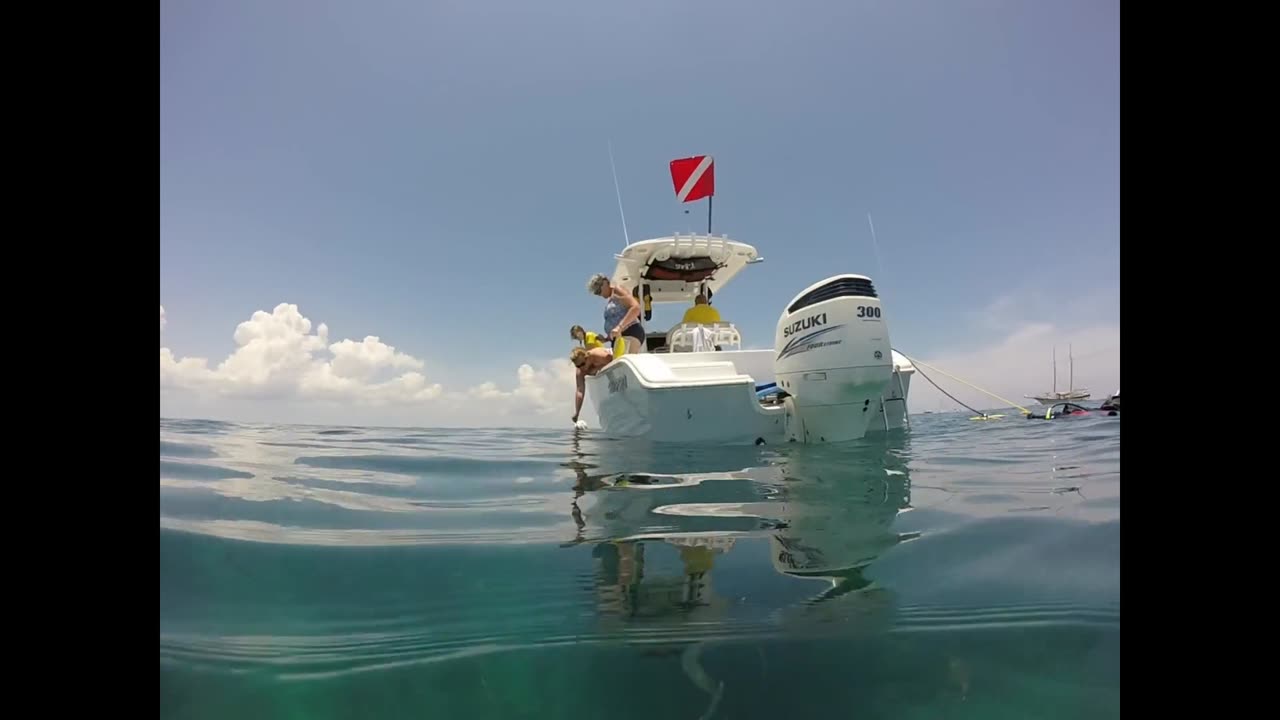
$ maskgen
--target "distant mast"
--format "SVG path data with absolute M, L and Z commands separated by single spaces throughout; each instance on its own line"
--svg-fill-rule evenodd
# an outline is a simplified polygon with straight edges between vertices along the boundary
M 714 159 L 708 155 L 679 158 L 670 162 L 670 170 L 674 188 L 678 201 L 682 203 L 694 202 L 705 197 L 708 201 L 708 236 L 712 232 L 712 205 L 714 193 Z
M 1069 343 L 1069 385 L 1067 391 L 1058 391 L 1057 383 L 1056 344 L 1053 348 L 1052 366 L 1053 370 L 1053 388 L 1051 392 L 1040 395 L 1028 395 L 1024 396 L 1046 404 L 1063 401 L 1083 400 L 1090 397 L 1090 393 L 1087 388 L 1074 388 L 1074 355 L 1073 344 Z

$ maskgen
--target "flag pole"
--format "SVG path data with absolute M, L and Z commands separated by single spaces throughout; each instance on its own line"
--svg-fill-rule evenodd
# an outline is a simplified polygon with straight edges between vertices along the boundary
M 712 230 L 712 208 L 713 196 L 708 196 L 708 235 L 710 235 Z

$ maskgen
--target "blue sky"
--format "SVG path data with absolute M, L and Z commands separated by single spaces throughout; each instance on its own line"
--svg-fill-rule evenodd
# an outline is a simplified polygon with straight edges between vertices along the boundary
M 568 325 L 600 326 L 601 303 L 583 289 L 591 272 L 609 272 L 622 236 L 606 144 L 611 138 L 632 240 L 705 227 L 705 201 L 679 206 L 666 165 L 673 158 L 705 153 L 716 156 L 715 231 L 758 246 L 767 261 L 739 277 L 715 303 L 751 345 L 769 346 L 780 309 L 798 290 L 836 271 L 869 273 L 881 288 L 895 346 L 1015 397 L 1049 387 L 1051 346 L 1074 346 L 1077 379 L 1102 396 L 1119 380 L 1119 9 L 1116 1 L 746 2 L 365 2 L 161 0 L 161 413 L 266 420 L 481 422 L 484 414 L 440 413 L 440 398 L 485 387 L 510 422 L 563 422 L 573 397 L 562 397 Z M 336 389 L 323 408 L 302 375 L 337 357 L 322 346 L 350 338 L 376 375 L 345 393 L 409 370 L 442 387 L 418 406 L 382 402 L 344 403 Z M 237 350 L 237 326 L 283 303 L 327 330 L 326 342 L 259 346 L 254 361 L 271 366 L 264 376 L 247 369 L 231 381 L 219 365 Z M 874 216 L 883 270 L 877 263 L 865 217 Z M 666 328 L 681 311 L 667 308 L 649 326 Z M 916 409 L 937 409 L 922 383 Z

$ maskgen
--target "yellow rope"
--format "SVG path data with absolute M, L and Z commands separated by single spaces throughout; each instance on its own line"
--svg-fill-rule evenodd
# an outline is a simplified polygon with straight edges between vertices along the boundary
M 898 351 L 905 357 L 914 364 L 928 368 L 959 382 L 971 388 L 1016 408 L 1026 415 L 1032 415 L 1031 411 L 1015 403 L 976 386 L 941 369 L 906 355 Z

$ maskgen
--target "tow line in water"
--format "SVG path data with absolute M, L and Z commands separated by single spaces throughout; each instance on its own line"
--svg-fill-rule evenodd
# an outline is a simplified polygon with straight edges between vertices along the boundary
M 937 389 L 958 404 L 976 414 L 969 420 L 976 421 L 982 421 L 993 420 L 1005 417 L 1005 414 L 987 414 L 975 409 L 961 401 L 949 393 L 930 378 L 919 368 L 926 367 L 1019 410 L 1025 415 L 1029 416 L 1033 414 L 1030 410 L 953 375 L 941 369 L 912 357 L 894 347 L 894 351 L 907 358 L 912 364 L 916 366 L 922 377 Z

